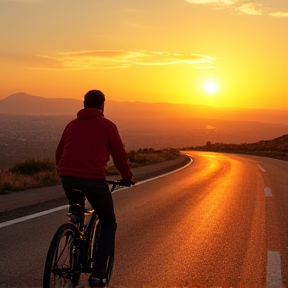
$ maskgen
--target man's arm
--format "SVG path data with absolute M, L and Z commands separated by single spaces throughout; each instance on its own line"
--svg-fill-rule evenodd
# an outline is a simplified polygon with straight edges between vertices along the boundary
M 56 164 L 57 166 L 61 158 L 64 148 L 64 133 L 63 133 L 59 143 L 56 150 L 55 155 Z
M 110 145 L 111 153 L 113 160 L 114 163 L 119 172 L 120 172 L 122 179 L 127 180 L 131 180 L 133 176 L 132 171 L 131 173 L 130 165 L 128 161 L 127 154 L 119 134 L 117 127 L 114 125 L 115 126 L 111 129 L 110 140 Z

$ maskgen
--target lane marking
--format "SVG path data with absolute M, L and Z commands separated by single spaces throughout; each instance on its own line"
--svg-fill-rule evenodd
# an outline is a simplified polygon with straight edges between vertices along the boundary
M 192 164 L 193 163 L 193 159 L 187 154 L 186 155 L 190 158 L 190 162 L 188 163 L 184 166 L 172 171 L 166 173 L 155 177 L 144 180 L 137 182 L 137 185 L 140 185 L 145 183 L 148 182 L 161 178 L 167 176 L 171 174 L 173 174 L 186 168 Z M 118 191 L 130 188 L 131 187 L 125 187 L 118 189 L 113 192 L 112 194 L 118 192 Z
M 19 223 L 25 221 L 35 218 L 39 217 L 52 213 L 65 209 L 68 209 L 68 204 L 66 205 L 60 206 L 55 208 L 44 211 L 37 213 L 25 216 L 15 219 L 1 223 L 0 224 L 0 229 L 4 227 Z
M 266 171 L 260 164 L 257 164 L 258 168 L 263 172 L 267 172 Z
M 281 264 L 280 253 L 277 251 L 268 251 L 267 256 L 268 260 L 267 261 L 267 275 L 266 288 L 278 287 L 279 286 L 283 285 L 282 279 L 281 268 Z
M 265 187 L 264 189 L 264 193 L 266 197 L 272 197 L 273 196 L 272 191 L 269 187 Z
M 0 229 L 8 226 L 12 225 L 29 220 L 39 217 L 56 212 L 61 210 L 68 209 L 68 204 L 66 205 L 60 206 L 55 208 L 44 211 L 37 213 L 25 216 L 19 218 L 4 222 L 0 223 Z M 188 163 L 184 166 L 177 169 L 158 176 L 152 178 L 137 182 L 137 186 L 156 179 L 175 173 L 184 169 L 191 165 L 193 163 L 193 159 L 188 155 L 186 154 L 190 159 L 189 163 Z M 112 194 L 119 192 L 126 189 L 131 188 L 129 187 L 123 187 L 112 192 Z

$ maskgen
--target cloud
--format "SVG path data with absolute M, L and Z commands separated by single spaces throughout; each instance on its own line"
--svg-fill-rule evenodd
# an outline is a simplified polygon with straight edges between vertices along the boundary
M 26 3 L 40 3 L 45 1 L 43 0 L 0 0 L 0 4 L 2 2 L 11 2 Z
M 51 55 L 38 55 L 39 63 L 36 67 L 29 67 L 36 69 L 74 69 L 78 70 L 85 69 L 103 69 L 122 68 L 140 65 L 170 65 L 183 64 L 194 65 L 195 68 L 213 68 L 211 64 L 215 58 L 206 55 L 194 54 L 183 55 L 183 54 L 152 51 L 142 51 L 136 52 L 117 50 L 88 50 L 90 51 L 66 52 L 56 52 Z
M 229 0 L 185 0 L 189 3 L 196 4 L 203 4 L 201 5 L 209 4 L 226 5 L 232 5 L 237 1 Z
M 262 15 L 262 5 L 261 5 L 258 3 L 248 3 L 235 8 L 236 11 L 244 14 L 253 15 Z
M 282 18 L 284 17 L 288 17 L 288 12 L 272 12 L 268 14 L 270 15 L 270 16 Z
M 205 5 L 210 5 L 216 8 L 228 8 L 233 9 L 236 13 L 240 14 L 253 15 L 255 16 L 260 15 L 266 15 L 276 17 L 288 17 L 288 0 L 187 0 L 185 1 L 192 4 Z
M 134 13 L 142 13 L 143 11 L 144 10 L 129 8 L 124 9 L 125 12 Z

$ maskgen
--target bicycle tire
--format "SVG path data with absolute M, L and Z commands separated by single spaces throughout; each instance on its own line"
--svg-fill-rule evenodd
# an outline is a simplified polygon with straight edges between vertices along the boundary
M 105 277 L 107 280 L 107 286 L 111 278 L 113 269 L 114 260 L 115 246 L 113 246 L 109 254 L 107 261 L 107 263 Z M 95 244 L 94 244 L 97 250 L 97 244 L 101 231 L 101 220 L 99 219 L 97 219 L 97 221 L 95 225 L 95 236 L 93 240 L 95 241 Z
M 59 227 L 54 236 L 49 247 L 46 259 L 43 278 L 43 288 L 53 288 L 70 287 L 72 288 L 78 285 L 80 277 L 79 252 L 79 242 L 80 236 L 78 231 L 74 224 L 70 223 L 64 223 Z
M 85 249 L 83 257 L 83 263 L 82 272 L 85 273 L 91 273 L 94 261 L 94 244 L 98 222 L 99 221 L 96 214 L 96 218 L 95 216 L 91 218 L 91 223 L 90 221 L 89 225 L 84 233 Z
M 113 270 L 114 260 L 115 247 L 114 246 L 111 252 L 110 250 L 110 254 L 108 258 L 107 264 L 107 268 L 106 273 L 107 282 L 108 284 L 110 280 L 112 275 Z

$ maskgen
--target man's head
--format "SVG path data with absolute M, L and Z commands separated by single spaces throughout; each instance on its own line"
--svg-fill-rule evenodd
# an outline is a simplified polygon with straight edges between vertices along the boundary
M 99 90 L 89 90 L 84 97 L 84 108 L 95 108 L 99 109 L 103 111 L 104 109 L 105 95 Z

